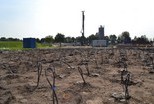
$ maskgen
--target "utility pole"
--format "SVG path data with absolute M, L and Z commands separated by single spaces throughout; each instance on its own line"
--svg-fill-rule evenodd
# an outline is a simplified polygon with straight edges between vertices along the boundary
M 86 11 L 82 11 L 82 32 L 81 30 L 82 36 L 82 40 L 81 45 L 84 45 L 85 43 L 84 28 L 84 23 L 85 17 L 84 12 Z

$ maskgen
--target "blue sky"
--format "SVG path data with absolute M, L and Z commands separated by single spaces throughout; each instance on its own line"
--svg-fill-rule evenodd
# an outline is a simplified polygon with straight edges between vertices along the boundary
M 109 35 L 113 34 L 118 35 L 125 31 L 130 32 L 131 37 L 145 35 L 149 38 L 154 38 L 154 11 L 153 0 L 0 0 L 0 37 L 13 37 L 17 38 L 30 37 L 42 38 L 48 35 L 52 35 L 55 36 L 58 32 L 62 33 L 66 36 L 72 36 L 76 37 L 81 35 L 80 30 L 81 32 L 81 11 L 84 10 L 85 12 L 85 35 L 88 36 L 94 34 L 98 31 L 98 27 L 101 25 L 105 26 L 105 35 Z

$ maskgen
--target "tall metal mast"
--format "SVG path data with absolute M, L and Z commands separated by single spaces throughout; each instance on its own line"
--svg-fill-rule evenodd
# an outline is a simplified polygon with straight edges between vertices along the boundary
M 84 11 L 82 11 L 82 35 L 84 38 L 84 22 L 85 18 Z
M 84 12 L 86 11 L 82 11 L 82 42 L 81 43 L 82 45 L 85 44 L 84 30 L 84 23 L 85 17 Z

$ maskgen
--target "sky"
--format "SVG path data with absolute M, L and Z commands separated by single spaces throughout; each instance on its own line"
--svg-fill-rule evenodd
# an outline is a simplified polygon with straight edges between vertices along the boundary
M 42 38 L 49 35 L 55 36 L 57 33 L 61 33 L 65 35 L 65 37 L 69 36 L 74 37 L 81 36 L 82 22 L 82 12 L 80 11 L 85 11 L 85 36 L 87 37 L 92 34 L 96 34 L 100 25 L 105 26 L 105 35 L 108 36 L 112 34 L 119 35 L 124 31 L 128 31 L 133 39 L 135 36 L 140 37 L 141 35 L 145 35 L 149 38 L 154 38 L 154 5 L 153 7 L 154 1 L 152 0 L 0 0 L 0 37 L 12 37 L 21 39 L 25 37 L 29 37 Z

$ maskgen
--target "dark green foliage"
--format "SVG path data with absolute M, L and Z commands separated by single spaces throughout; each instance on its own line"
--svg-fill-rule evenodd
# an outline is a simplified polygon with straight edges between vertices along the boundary
M 90 44 L 93 40 L 97 40 L 98 38 L 99 37 L 93 34 L 88 37 L 87 36 L 87 40 L 89 41 Z
M 60 47 L 61 47 L 61 43 L 64 42 L 65 38 L 65 35 L 64 35 L 60 33 L 58 33 L 55 37 L 55 42 L 56 42 L 60 43 Z
M 143 35 L 140 37 L 136 37 L 136 35 L 132 41 L 132 44 L 152 44 L 152 40 L 151 43 L 146 36 L 147 35 Z
M 122 43 L 126 44 L 131 43 L 131 38 L 129 32 L 125 31 L 123 32 L 122 33 L 122 34 L 118 36 L 118 43 Z
M 49 35 L 48 37 L 47 35 L 44 39 L 45 42 L 49 44 L 54 42 L 53 36 Z
M 109 38 L 110 42 L 111 40 L 111 44 L 115 44 L 117 39 L 117 36 L 113 34 L 114 35 L 110 35 Z

